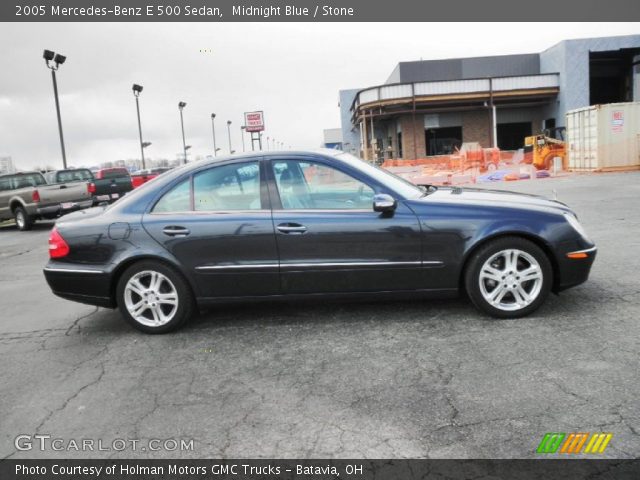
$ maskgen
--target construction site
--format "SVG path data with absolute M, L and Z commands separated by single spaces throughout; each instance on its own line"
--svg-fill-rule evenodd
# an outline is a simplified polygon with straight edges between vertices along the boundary
M 381 166 L 417 184 L 459 184 L 544 178 L 576 172 L 629 170 L 640 169 L 640 35 L 562 41 L 540 53 L 438 60 L 423 60 L 398 63 L 384 84 L 358 89 L 341 90 L 340 94 L 342 149 Z

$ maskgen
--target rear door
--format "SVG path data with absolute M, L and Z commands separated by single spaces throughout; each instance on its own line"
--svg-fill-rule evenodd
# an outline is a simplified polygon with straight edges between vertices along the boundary
M 424 274 L 421 264 L 421 229 L 416 215 L 401 202 L 393 215 L 373 212 L 373 194 L 383 193 L 380 186 L 355 177 L 330 164 L 317 159 L 274 159 L 271 162 L 269 187 L 272 194 L 273 218 L 280 260 L 281 277 L 283 294 L 366 292 L 409 290 L 424 288 Z
M 221 164 L 197 172 L 172 187 L 143 218 L 144 228 L 176 258 L 198 286 L 200 297 L 224 297 L 272 295 L 280 292 L 278 266 L 278 258 L 267 188 L 263 181 L 264 169 L 259 160 L 250 160 Z

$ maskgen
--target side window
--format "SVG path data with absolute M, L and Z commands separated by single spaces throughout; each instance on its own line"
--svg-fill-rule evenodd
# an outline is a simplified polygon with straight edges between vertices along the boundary
M 12 189 L 10 178 L 0 178 L 0 191 L 7 191 Z
M 274 173 L 283 208 L 288 209 L 336 209 L 340 210 L 359 209 L 371 209 L 374 194 L 374 190 L 364 183 L 334 168 L 318 163 L 293 160 L 275 161 L 273 165 Z
M 248 163 L 225 165 L 211 168 L 194 176 L 194 206 L 196 211 L 261 210 L 260 181 L 260 171 L 258 162 L 248 162 Z
M 186 179 L 174 187 L 168 192 L 163 195 L 153 208 L 152 212 L 157 213 L 182 212 L 191 211 L 190 200 L 190 179 Z

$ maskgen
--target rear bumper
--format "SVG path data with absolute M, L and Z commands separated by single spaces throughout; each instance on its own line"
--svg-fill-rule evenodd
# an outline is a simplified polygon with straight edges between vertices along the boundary
M 47 217 L 52 218 L 66 214 L 75 211 L 87 208 L 93 206 L 93 199 L 80 201 L 64 203 L 45 206 L 43 207 L 38 207 L 36 210 L 37 215 L 43 217 Z
M 569 252 L 563 255 L 559 260 L 559 265 L 560 281 L 555 290 L 559 292 L 578 285 L 584 283 L 588 278 L 597 253 L 597 248 L 593 246 L 586 249 Z M 584 258 L 569 258 L 568 254 L 585 254 L 580 256 Z
M 105 203 L 112 203 L 125 196 L 128 191 L 126 192 L 114 192 L 107 194 L 98 194 L 93 196 L 93 205 L 97 205 Z
M 93 268 L 82 268 L 66 266 L 51 262 L 49 262 L 43 271 L 46 280 L 55 295 L 63 298 L 82 303 L 108 308 L 115 308 L 116 304 L 111 291 L 111 276 L 107 273 L 101 270 Z

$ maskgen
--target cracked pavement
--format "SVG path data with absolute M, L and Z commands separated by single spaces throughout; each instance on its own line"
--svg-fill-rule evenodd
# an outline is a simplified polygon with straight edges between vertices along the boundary
M 0 227 L 0 385 L 0 458 L 182 458 L 213 457 L 240 458 L 536 458 L 535 450 L 545 432 L 613 432 L 613 438 L 603 457 L 632 458 L 640 457 L 640 321 L 640 172 L 590 175 L 493 185 L 489 187 L 557 196 L 574 208 L 600 250 L 588 283 L 551 298 L 537 313 L 525 319 L 498 321 L 482 316 L 466 300 L 353 303 L 271 303 L 215 307 L 172 335 L 148 336 L 133 330 L 114 311 L 67 302 L 51 294 L 41 273 L 47 254 L 46 242 L 51 223 L 40 223 L 30 232 L 17 232 L 14 227 Z M 102 439 L 108 446 L 116 438 L 194 439 L 194 450 L 182 452 L 114 451 L 15 451 L 14 437 L 39 433 L 65 439 Z

